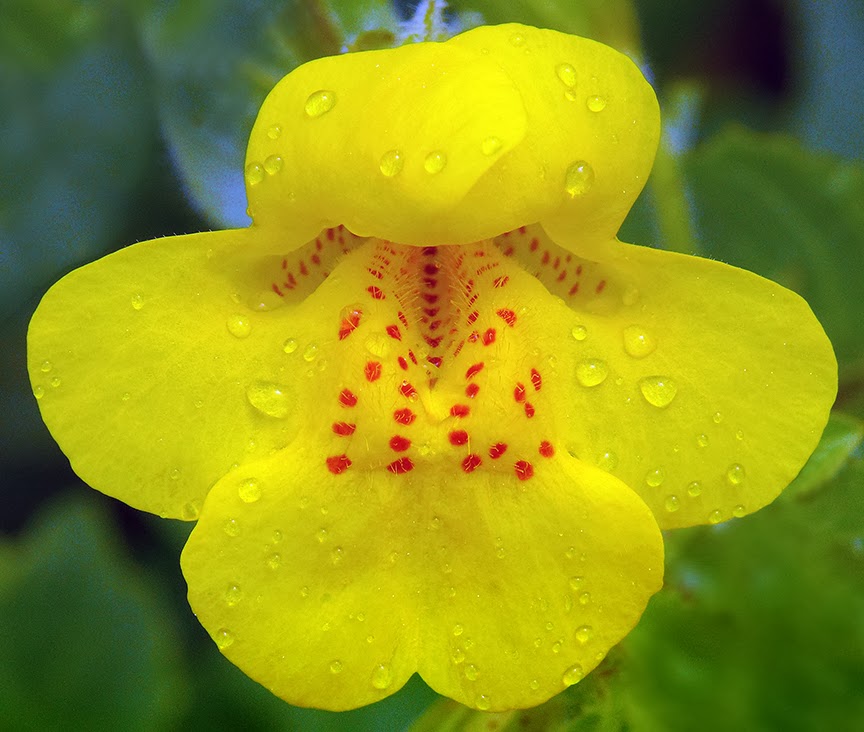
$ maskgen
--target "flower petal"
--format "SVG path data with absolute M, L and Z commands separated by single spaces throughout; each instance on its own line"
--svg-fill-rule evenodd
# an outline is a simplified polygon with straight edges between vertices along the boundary
M 615 242 L 609 244 L 601 262 L 582 259 L 553 243 L 537 226 L 498 239 L 502 251 L 518 258 L 573 310 L 572 332 L 562 333 L 558 371 L 569 375 L 570 391 L 555 394 L 571 417 L 566 443 L 571 452 L 610 471 L 634 489 L 653 510 L 662 528 L 717 522 L 750 513 L 769 503 L 796 475 L 818 443 L 837 391 L 837 366 L 829 340 L 807 304 L 793 292 L 749 272 L 714 261 Z
M 516 25 L 477 28 L 444 43 L 411 44 L 396 49 L 320 59 L 297 68 L 277 85 L 264 104 L 252 132 L 247 159 L 247 180 L 255 224 L 275 227 L 304 242 L 322 228 L 342 223 L 356 233 L 414 245 L 461 244 L 488 238 L 528 222 L 543 220 L 565 232 L 577 227 L 585 247 L 612 238 L 648 176 L 659 133 L 658 107 L 652 89 L 628 57 L 588 39 Z
M 456 476 L 442 456 L 416 471 L 346 470 L 335 474 L 322 465 L 315 445 L 299 443 L 228 475 L 213 488 L 181 558 L 192 607 L 224 653 L 246 673 L 291 703 L 340 710 L 369 703 L 395 692 L 417 670 L 435 690 L 477 708 L 504 709 L 538 704 L 588 673 L 639 618 L 648 599 L 661 585 L 663 560 L 661 536 L 647 507 L 620 481 L 563 454 L 538 462 L 533 481 L 479 470 Z
M 129 247 L 67 275 L 45 295 L 31 322 L 28 337 L 29 370 L 43 418 L 78 474 L 89 484 L 138 508 L 166 516 L 195 519 L 208 489 L 234 465 L 287 445 L 300 428 L 295 399 L 285 375 L 284 325 L 291 308 L 268 310 L 293 296 L 285 281 L 296 273 L 300 295 L 319 270 L 357 241 L 341 230 L 319 253 L 319 266 L 314 265 L 315 241 L 296 253 L 309 256 L 293 260 L 246 260 L 253 236 L 246 230 L 163 238 Z M 272 290 L 282 284 L 282 298 Z M 307 278 L 298 271 L 306 266 Z

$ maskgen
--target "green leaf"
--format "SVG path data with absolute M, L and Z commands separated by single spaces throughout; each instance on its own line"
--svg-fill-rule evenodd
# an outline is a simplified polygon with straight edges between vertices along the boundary
M 864 353 L 859 303 L 864 284 L 864 165 L 809 151 L 791 138 L 731 128 L 696 149 L 684 159 L 685 172 L 693 194 L 697 225 L 704 254 L 749 269 L 786 285 L 807 299 L 831 339 L 841 365 L 841 377 L 862 368 Z
M 7 541 L 0 545 L 0 625 L 3 629 L 3 641 L 0 645 L 0 728 L 19 730 L 147 730 L 171 728 L 183 706 L 187 686 L 177 664 L 178 643 L 164 611 L 142 575 L 122 555 L 109 533 L 112 528 L 94 500 L 57 503 L 43 513 L 18 544 Z

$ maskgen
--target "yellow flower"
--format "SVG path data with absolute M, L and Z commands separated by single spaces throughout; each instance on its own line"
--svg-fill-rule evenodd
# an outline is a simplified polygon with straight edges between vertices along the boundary
M 769 281 L 717 262 L 619 243 L 614 235 L 648 175 L 660 129 L 655 94 L 629 59 L 598 43 L 545 30 L 509 25 L 475 29 L 449 41 L 322 59 L 296 69 L 267 97 L 251 135 L 246 172 L 253 224 L 249 229 L 172 237 L 134 245 L 70 274 L 48 292 L 33 319 L 29 336 L 30 371 L 45 421 L 84 481 L 138 508 L 198 522 L 181 557 L 192 607 L 226 656 L 273 692 L 293 703 L 339 710 L 362 705 L 392 694 L 416 671 L 438 692 L 483 710 L 535 706 L 588 673 L 633 626 L 663 579 L 661 529 L 720 521 L 762 508 L 794 477 L 817 443 L 836 391 L 836 362 L 821 327 L 801 298 Z

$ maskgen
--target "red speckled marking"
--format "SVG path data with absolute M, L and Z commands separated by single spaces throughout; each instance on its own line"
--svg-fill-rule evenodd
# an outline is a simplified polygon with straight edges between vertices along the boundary
M 489 454 L 490 458 L 494 460 L 499 458 L 506 452 L 508 445 L 500 442 L 493 445 L 489 447 Z
M 381 377 L 382 371 L 382 363 L 375 361 L 368 361 L 364 370 L 364 374 L 367 381 L 372 382 L 376 381 Z
M 551 442 L 543 440 L 540 444 L 538 450 L 541 455 L 548 458 L 552 457 L 554 454 L 554 448 Z
M 347 407 L 354 407 L 357 403 L 358 399 L 356 395 L 350 390 L 346 388 L 342 390 L 339 396 L 339 401 L 342 406 Z
M 532 418 L 535 414 L 535 410 L 534 406 L 530 403 L 526 402 L 524 408 L 525 414 L 527 418 Z
M 531 381 L 535 391 L 539 391 L 542 386 L 542 376 L 536 368 L 531 368 Z
M 513 327 L 517 321 L 517 317 L 514 311 L 510 309 L 497 309 L 496 314 L 500 317 L 506 322 L 508 326 Z
M 465 378 L 470 380 L 484 368 L 484 362 L 478 362 L 469 367 L 466 372 Z
M 398 364 L 402 370 L 407 370 L 408 366 L 407 362 L 405 358 L 401 356 L 400 355 L 397 359 Z
M 401 333 L 397 325 L 393 324 L 394 325 L 388 325 L 385 330 L 388 335 L 392 338 L 396 340 L 401 340 Z
M 465 393 L 467 397 L 472 399 L 475 398 L 480 389 L 480 388 L 476 383 L 472 383 L 467 386 L 465 390 Z
M 515 387 L 513 392 L 515 401 L 520 403 L 525 401 L 526 397 L 526 389 L 525 385 L 520 382 L 518 382 Z
M 339 339 L 343 340 L 349 336 L 358 326 L 363 312 L 359 310 L 353 310 L 343 318 L 339 331 Z
M 338 475 L 346 471 L 351 466 L 352 461 L 344 454 L 328 457 L 327 456 L 326 463 L 329 471 L 334 474 Z
M 465 444 L 469 441 L 469 436 L 467 432 L 463 430 L 454 430 L 449 433 L 448 438 L 450 443 L 455 446 L 460 446 Z
M 336 434 L 342 436 L 349 436 L 354 433 L 356 429 L 356 425 L 352 423 L 348 423 L 343 421 L 344 422 L 335 422 L 332 426 L 332 431 Z
M 501 288 L 507 285 L 509 281 L 509 276 L 499 276 L 494 279 L 493 283 L 493 287 L 497 288 Z
M 484 333 L 482 338 L 484 346 L 489 346 L 495 341 L 496 337 L 496 330 L 493 328 L 488 328 Z
M 414 467 L 413 461 L 407 457 L 403 457 L 394 461 L 387 465 L 387 470 L 392 473 L 397 474 L 403 474 L 411 471 Z
M 402 395 L 407 398 L 412 398 L 416 396 L 417 392 L 413 385 L 406 381 L 405 381 L 400 385 L 399 390 Z
M 534 468 L 530 462 L 523 460 L 518 460 L 513 467 L 517 478 L 524 481 L 534 476 Z
M 470 411 L 470 407 L 468 405 L 460 404 L 456 404 L 451 407 L 450 412 L 451 416 L 458 418 L 463 418 L 469 415 Z
M 606 281 L 605 280 L 601 280 L 597 285 L 595 291 L 598 295 L 599 294 L 604 290 L 606 285 Z
M 474 454 L 470 454 L 462 460 L 462 468 L 464 472 L 468 473 L 472 472 L 480 466 L 482 462 L 481 456 Z
M 380 300 L 386 299 L 384 292 L 376 286 L 367 286 L 367 291 L 373 299 Z
M 416 420 L 416 414 L 411 409 L 404 408 L 395 411 L 393 416 L 395 421 L 404 425 L 410 425 Z
M 390 448 L 394 451 L 399 452 L 403 452 L 410 448 L 411 444 L 411 440 L 403 436 L 395 435 L 389 441 Z

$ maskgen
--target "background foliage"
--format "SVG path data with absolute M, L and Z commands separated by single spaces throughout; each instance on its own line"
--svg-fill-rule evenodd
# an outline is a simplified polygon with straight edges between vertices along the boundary
M 190 527 L 143 515 L 91 491 L 74 476 L 42 424 L 23 369 L 26 322 L 46 287 L 68 270 L 136 240 L 246 223 L 242 170 L 245 143 L 258 105 L 276 80 L 303 61 L 342 49 L 388 46 L 409 8 L 380 0 L 6 0 L 0 9 L 0 515 L 0 730 L 416 730 L 851 730 L 864 728 L 864 340 L 861 303 L 864 291 L 864 4 L 858 0 L 518 0 L 453 0 L 454 26 L 517 20 L 599 38 L 640 58 L 664 106 L 665 135 L 655 172 L 620 236 L 636 243 L 692 251 L 746 267 L 795 289 L 807 298 L 834 342 L 842 370 L 838 405 L 817 453 L 782 498 L 753 517 L 668 535 L 667 587 L 653 599 L 640 625 L 589 678 L 534 711 L 488 715 L 439 699 L 416 677 L 393 698 L 344 715 L 293 708 L 277 700 L 223 659 L 187 608 L 177 557 Z

